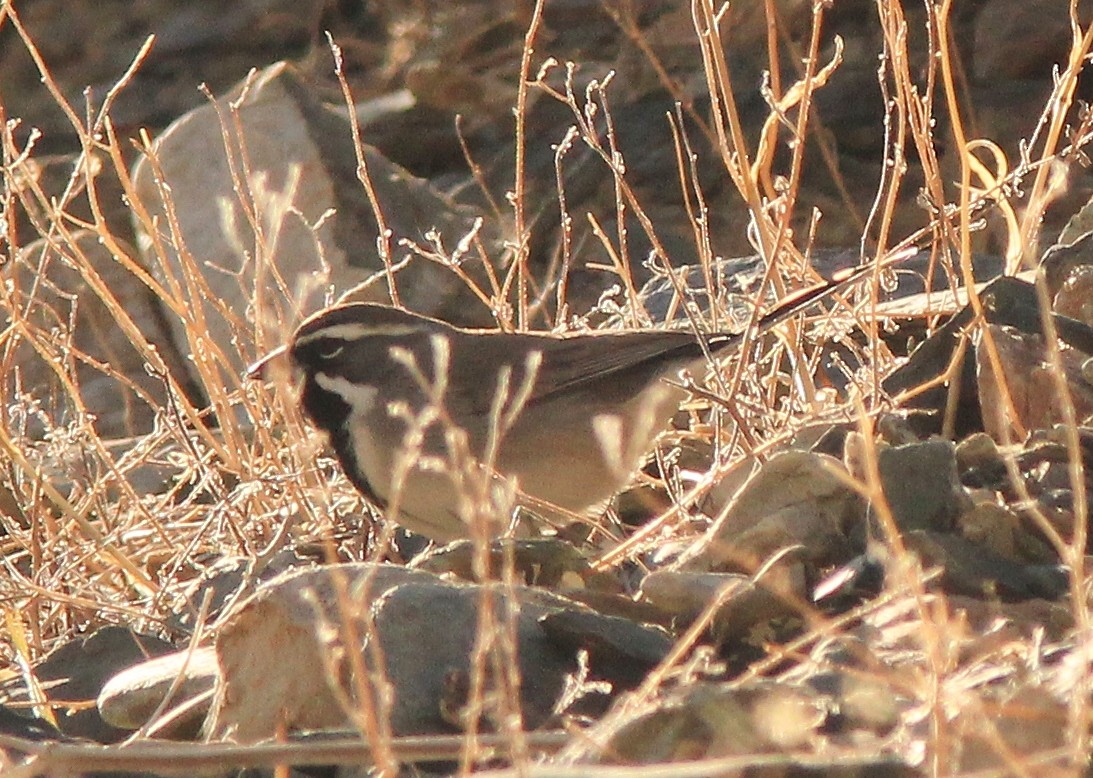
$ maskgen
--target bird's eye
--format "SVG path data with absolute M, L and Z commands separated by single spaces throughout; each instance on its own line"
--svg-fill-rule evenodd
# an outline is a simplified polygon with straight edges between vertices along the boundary
M 326 360 L 330 360 L 339 356 L 344 350 L 344 345 L 332 345 L 327 347 L 319 352 L 319 358 Z

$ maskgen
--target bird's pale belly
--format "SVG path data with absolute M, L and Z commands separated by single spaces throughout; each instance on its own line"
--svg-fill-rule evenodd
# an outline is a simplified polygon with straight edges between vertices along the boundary
M 407 435 L 405 422 L 389 417 L 380 421 L 375 413 L 353 419 L 356 458 L 375 494 L 385 502 L 393 518 L 410 530 L 444 541 L 467 536 L 466 519 L 487 510 L 499 531 L 507 525 L 512 505 L 512 481 L 521 493 L 533 499 L 532 511 L 540 511 L 543 503 L 580 516 L 601 507 L 631 478 L 679 403 L 683 393 L 665 384 L 663 391 L 644 394 L 640 407 L 595 415 L 591 424 L 567 424 L 550 405 L 526 410 L 500 445 L 493 478 L 485 480 L 480 462 L 455 453 L 464 447 L 451 445 L 438 426 L 422 438 Z M 475 458 L 483 456 L 484 434 L 470 435 L 468 448 Z M 403 439 L 402 447 L 380 446 L 376 440 Z M 572 460 L 586 463 L 580 469 L 567 466 Z M 568 434 L 558 435 L 558 430 L 570 427 Z M 622 424 L 626 417 L 634 420 L 629 426 Z M 388 427 L 382 433 L 372 425 Z

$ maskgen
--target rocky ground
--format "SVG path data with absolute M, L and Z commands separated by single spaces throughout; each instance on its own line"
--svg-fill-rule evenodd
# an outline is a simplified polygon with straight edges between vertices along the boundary
M 0 109 L 4 115 L 0 447 L 0 603 L 0 764 L 12 774 L 133 773 L 338 765 L 336 774 L 424 774 L 621 775 L 622 766 L 661 764 L 666 774 L 1083 774 L 1089 749 L 1088 491 L 1093 484 L 1093 240 L 1090 228 L 1085 3 L 1072 30 L 1065 3 L 994 0 L 943 7 L 857 2 L 734 2 L 714 26 L 711 10 L 675 1 L 503 3 L 64 3 L 30 0 L 0 6 Z M 341 297 L 386 301 L 464 325 L 558 330 L 680 326 L 685 309 L 711 327 L 743 329 L 757 309 L 865 263 L 876 270 L 715 368 L 676 417 L 648 464 L 591 530 L 438 547 L 400 530 L 347 483 L 320 436 L 302 422 L 289 376 L 247 377 L 246 367 L 281 343 L 305 315 Z

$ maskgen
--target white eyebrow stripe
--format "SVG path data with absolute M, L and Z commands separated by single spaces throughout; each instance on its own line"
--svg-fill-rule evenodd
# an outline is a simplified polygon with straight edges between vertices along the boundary
M 317 340 L 335 338 L 349 342 L 373 336 L 405 336 L 421 333 L 421 328 L 405 325 L 381 325 L 354 323 L 347 323 L 322 328 L 296 339 L 296 346 L 304 346 Z

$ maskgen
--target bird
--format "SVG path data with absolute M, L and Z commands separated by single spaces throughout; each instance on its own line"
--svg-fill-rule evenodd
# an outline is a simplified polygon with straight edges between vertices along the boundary
M 306 318 L 286 344 L 250 369 L 256 373 L 278 353 L 285 353 L 299 383 L 301 407 L 314 426 L 325 432 L 346 476 L 359 492 L 407 529 L 441 542 L 470 537 L 466 506 L 467 474 L 485 468 L 498 483 L 511 483 L 536 513 L 556 511 L 558 516 L 587 515 L 603 508 L 634 474 L 688 393 L 678 380 L 682 370 L 703 365 L 706 357 L 741 344 L 742 333 L 697 334 L 686 330 L 599 331 L 562 334 L 462 328 L 386 304 L 356 302 L 336 305 Z M 760 330 L 789 317 L 831 289 L 829 284 L 797 297 L 760 320 Z

